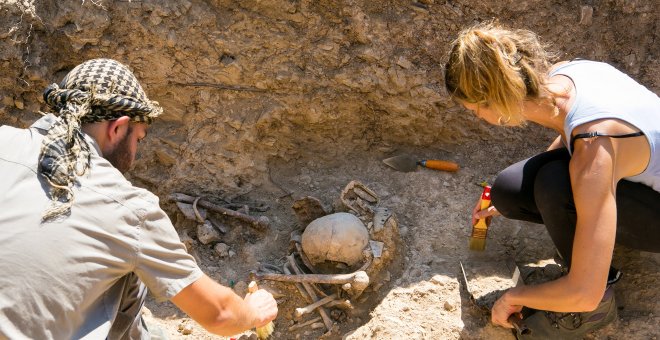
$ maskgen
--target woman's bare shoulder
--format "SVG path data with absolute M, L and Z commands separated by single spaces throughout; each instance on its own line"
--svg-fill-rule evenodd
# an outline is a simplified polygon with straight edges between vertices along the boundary
M 560 61 L 552 65 L 549 69 L 550 73 L 551 73 L 557 69 L 557 68 L 570 62 L 571 61 Z

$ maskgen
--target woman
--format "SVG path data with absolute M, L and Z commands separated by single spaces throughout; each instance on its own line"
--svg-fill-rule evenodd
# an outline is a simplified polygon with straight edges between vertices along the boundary
M 616 318 L 616 308 L 609 285 L 618 280 L 618 271 L 609 269 L 615 242 L 635 249 L 660 252 L 660 97 L 608 64 L 584 60 L 576 60 L 550 65 L 551 56 L 546 52 L 535 34 L 526 30 L 511 30 L 489 22 L 462 31 L 452 46 L 445 72 L 445 84 L 451 96 L 479 117 L 494 125 L 519 126 L 531 121 L 554 130 L 559 134 L 546 152 L 511 166 L 499 174 L 492 188 L 492 206 L 482 211 L 477 205 L 473 212 L 473 221 L 500 214 L 509 218 L 545 224 L 554 244 L 569 270 L 567 274 L 556 280 L 533 286 L 516 287 L 507 291 L 494 305 L 492 311 L 492 323 L 510 328 L 509 316 L 519 317 L 523 306 L 547 312 L 534 314 L 525 320 L 534 337 L 562 338 L 578 337 Z

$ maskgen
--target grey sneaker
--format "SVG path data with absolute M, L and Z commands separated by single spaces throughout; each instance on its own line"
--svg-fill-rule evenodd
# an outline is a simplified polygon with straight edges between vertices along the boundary
M 594 311 L 579 313 L 561 313 L 542 311 L 537 311 L 522 321 L 529 331 L 525 334 L 516 334 L 517 339 L 553 339 L 581 339 L 589 332 L 600 328 L 613 321 L 617 316 L 617 309 L 614 294 L 613 287 L 609 286 L 606 290 L 604 296 L 599 305 Z

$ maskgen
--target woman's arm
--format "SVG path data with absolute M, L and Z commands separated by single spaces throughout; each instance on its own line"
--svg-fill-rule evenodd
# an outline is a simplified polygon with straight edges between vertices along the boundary
M 564 147 L 565 147 L 562 141 L 562 136 L 560 135 L 558 135 L 548 147 L 546 151 L 548 151 L 558 149 Z
M 493 307 L 493 322 L 507 327 L 511 327 L 506 320 L 510 313 L 519 311 L 522 305 L 537 309 L 561 312 L 574 312 L 589 311 L 596 308 L 604 292 L 616 234 L 616 185 L 622 177 L 636 175 L 644 169 L 649 158 L 648 144 L 644 138 L 617 139 L 600 137 L 589 140 L 577 140 L 570 166 L 570 174 L 577 214 L 577 223 L 573 247 L 572 262 L 569 274 L 555 281 L 533 286 L 528 286 L 511 289 Z M 590 131 L 600 131 L 612 133 L 628 129 L 627 125 L 615 120 L 606 120 L 579 126 L 575 134 Z

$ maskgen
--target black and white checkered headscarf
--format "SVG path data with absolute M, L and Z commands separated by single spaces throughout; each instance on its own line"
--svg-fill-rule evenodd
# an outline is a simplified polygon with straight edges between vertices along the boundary
M 127 115 L 132 121 L 149 123 L 163 112 L 158 103 L 148 99 L 141 86 L 131 71 L 119 62 L 109 59 L 93 59 L 80 64 L 67 74 L 60 84 L 50 84 L 43 93 L 44 99 L 57 117 L 43 141 L 39 161 L 39 173 L 50 184 L 49 193 L 52 202 L 43 215 L 44 221 L 70 212 L 74 197 L 72 187 L 76 176 L 83 176 L 89 167 L 90 159 L 90 146 L 84 139 L 80 124 L 114 120 Z

